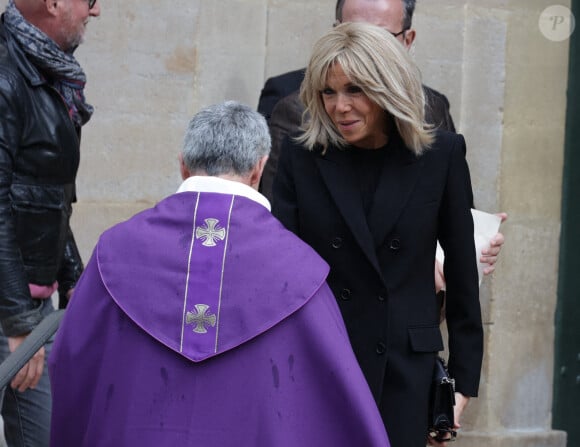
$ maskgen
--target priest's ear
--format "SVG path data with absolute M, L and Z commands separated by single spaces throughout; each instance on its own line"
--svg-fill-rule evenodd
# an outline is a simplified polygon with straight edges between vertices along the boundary
M 269 157 L 265 154 L 258 162 L 253 169 L 250 175 L 250 186 L 257 190 L 258 190 L 260 182 L 261 177 L 267 161 Z
M 179 153 L 178 157 L 180 169 L 182 180 L 184 180 L 192 176 L 191 172 L 189 170 L 186 166 L 183 159 L 183 154 Z

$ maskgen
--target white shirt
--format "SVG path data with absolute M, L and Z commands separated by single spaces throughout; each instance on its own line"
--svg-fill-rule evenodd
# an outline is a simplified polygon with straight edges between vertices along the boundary
M 193 176 L 184 180 L 176 193 L 187 192 L 210 192 L 236 195 L 245 197 L 263 206 L 269 211 L 271 211 L 271 206 L 267 198 L 251 187 L 243 183 L 213 176 Z

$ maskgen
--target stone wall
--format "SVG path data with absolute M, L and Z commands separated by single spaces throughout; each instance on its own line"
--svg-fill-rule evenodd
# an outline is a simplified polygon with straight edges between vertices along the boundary
M 466 138 L 477 207 L 489 212 L 506 211 L 511 217 L 502 227 L 507 239 L 496 273 L 482 285 L 482 302 L 486 331 L 486 353 L 480 397 L 472 402 L 464 418 L 461 446 L 565 446 L 565 435 L 550 430 L 553 370 L 553 318 L 556 296 L 568 43 L 547 40 L 538 29 L 539 14 L 553 2 L 544 0 L 419 0 L 414 25 L 418 33 L 413 53 L 422 70 L 425 83 L 447 94 L 457 128 Z M 100 232 L 173 192 L 179 184 L 177 156 L 187 121 L 200 107 L 227 99 L 236 99 L 255 107 L 266 77 L 305 66 L 311 45 L 334 21 L 334 0 L 182 0 L 146 2 L 134 0 L 101 0 L 102 15 L 90 22 L 85 43 L 76 53 L 88 75 L 87 99 L 95 105 L 95 115 L 84 131 L 77 204 L 72 221 L 83 256 L 87 261 Z M 7 0 L 0 0 L 2 10 Z

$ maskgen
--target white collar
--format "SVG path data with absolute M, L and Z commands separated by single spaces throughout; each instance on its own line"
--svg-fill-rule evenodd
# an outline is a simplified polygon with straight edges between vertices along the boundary
M 271 212 L 271 207 L 267 198 L 251 187 L 240 182 L 225 179 L 213 176 L 193 176 L 184 180 L 177 192 L 178 193 L 189 191 L 190 192 L 210 192 L 237 195 L 245 197 L 253 201 L 258 203 Z

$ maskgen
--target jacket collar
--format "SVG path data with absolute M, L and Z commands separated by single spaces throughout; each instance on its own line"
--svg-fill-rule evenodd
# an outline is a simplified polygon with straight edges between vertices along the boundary
M 0 18 L 0 37 L 5 43 L 7 49 L 12 59 L 21 73 L 32 86 L 38 86 L 46 83 L 45 79 L 34 65 L 28 59 L 25 54 L 9 32 L 7 30 L 4 25 L 4 14 Z
M 365 213 L 360 196 L 360 192 L 356 186 L 357 182 L 355 175 L 349 164 L 349 158 L 342 149 L 332 146 L 327 149 L 324 155 L 316 159 L 322 178 L 327 187 L 334 202 L 357 242 L 376 270 L 380 272 L 379 266 L 374 247 L 373 240 L 366 221 Z
M 419 176 L 423 163 L 423 159 L 415 155 L 404 143 L 397 132 L 388 148 L 389 152 L 376 190 L 372 209 L 368 219 L 369 228 L 374 237 L 375 246 L 382 244 L 387 236 L 392 230 L 410 197 Z
M 375 195 L 371 212 L 367 219 L 360 197 L 354 172 L 349 165 L 349 159 L 344 152 L 335 147 L 329 147 L 326 154 L 316 159 L 322 177 L 336 205 L 360 247 L 380 275 L 381 273 L 376 248 L 382 243 L 394 226 L 409 198 L 420 173 L 421 159 L 406 147 L 396 132 L 385 150 L 389 151 L 385 161 Z

